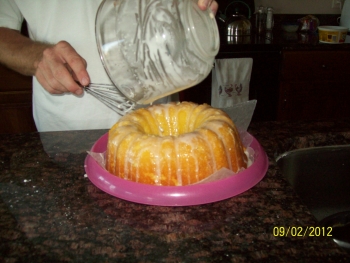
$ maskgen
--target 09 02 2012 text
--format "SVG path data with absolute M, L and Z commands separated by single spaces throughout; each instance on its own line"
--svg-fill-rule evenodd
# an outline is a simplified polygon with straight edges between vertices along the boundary
M 315 237 L 326 236 L 331 237 L 332 235 L 332 227 L 308 226 L 303 227 L 301 226 L 276 226 L 274 227 L 273 228 L 273 236 L 278 237 L 307 237 L 305 236 L 311 237 Z

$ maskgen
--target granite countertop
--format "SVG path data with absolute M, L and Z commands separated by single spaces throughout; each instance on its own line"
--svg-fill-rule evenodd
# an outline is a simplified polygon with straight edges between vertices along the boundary
M 0 262 L 255 262 L 348 262 L 350 256 L 335 244 L 330 237 L 277 237 L 273 235 L 273 228 L 281 226 L 317 226 L 316 221 L 280 173 L 274 161 L 275 156 L 288 150 L 300 148 L 334 144 L 350 144 L 350 122 L 302 122 L 296 123 L 262 122 L 251 124 L 249 130 L 264 148 L 269 158 L 269 168 L 265 177 L 256 186 L 241 194 L 223 201 L 198 206 L 170 207 L 151 206 L 128 202 L 109 195 L 96 188 L 84 174 L 84 161 L 87 151 L 98 138 L 107 131 L 103 130 L 55 132 L 0 135 Z
M 252 26 L 251 35 L 237 38 L 227 37 L 225 31 L 225 26 L 219 23 L 220 39 L 221 47 L 220 45 L 219 57 L 226 53 L 235 52 L 280 52 L 286 50 L 301 51 L 322 50 L 326 51 L 343 50 L 350 51 L 350 43 L 339 44 L 339 45 L 320 43 L 319 40 L 317 31 L 313 33 L 307 32 L 302 32 L 288 33 L 283 31 L 281 25 L 285 22 L 295 22 L 300 18 L 304 17 L 306 15 L 296 14 L 275 14 L 274 17 L 275 24 L 273 30 L 260 35 L 255 32 L 254 27 L 254 21 L 252 21 Z M 339 26 L 337 19 L 340 15 L 315 15 L 319 18 L 321 26 L 328 25 Z

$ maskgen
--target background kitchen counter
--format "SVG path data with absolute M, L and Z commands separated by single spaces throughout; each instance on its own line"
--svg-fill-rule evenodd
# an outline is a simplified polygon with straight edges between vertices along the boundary
M 150 206 L 128 202 L 111 196 L 99 190 L 85 177 L 84 164 L 86 152 L 98 138 L 107 131 L 103 130 L 13 134 L 0 135 L 0 262 L 251 262 L 255 261 L 264 262 L 346 262 L 349 258 L 348 254 L 335 245 L 330 237 L 274 237 L 272 228 L 282 226 L 316 226 L 317 222 L 293 191 L 276 166 L 274 158 L 279 154 L 292 149 L 316 146 L 350 143 L 350 121 L 336 122 L 269 122 L 253 123 L 248 130 L 258 139 L 267 152 L 270 162 L 268 172 L 261 182 L 251 189 L 235 197 L 215 203 L 197 206 L 177 207 L 164 207 Z
M 218 22 L 219 27 L 221 44 L 220 53 L 236 51 L 247 52 L 245 51 L 258 52 L 272 51 L 295 50 L 350 50 L 350 44 L 348 43 L 338 45 L 321 43 L 319 41 L 318 32 L 312 33 L 302 32 L 288 33 L 283 31 L 281 25 L 286 22 L 297 22 L 298 19 L 303 17 L 306 15 L 284 14 L 274 14 L 274 25 L 273 30 L 266 34 L 261 35 L 255 34 L 254 27 L 252 24 L 252 32 L 250 36 L 244 39 L 244 42 L 239 42 L 235 45 L 231 40 L 231 38 L 226 37 L 224 25 Z M 337 26 L 339 25 L 337 21 L 338 15 L 315 15 L 320 21 L 320 26 L 330 25 Z

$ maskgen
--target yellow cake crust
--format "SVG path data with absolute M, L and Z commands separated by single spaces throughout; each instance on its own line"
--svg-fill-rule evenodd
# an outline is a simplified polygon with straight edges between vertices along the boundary
M 124 179 L 142 183 L 166 186 L 179 186 L 193 184 L 205 178 L 224 167 L 230 169 L 234 172 L 238 172 L 242 168 L 247 168 L 247 158 L 237 130 L 234 124 L 227 114 L 206 104 L 199 105 L 191 102 L 161 104 L 139 109 L 124 116 L 110 129 L 106 155 L 106 167 L 109 172 Z

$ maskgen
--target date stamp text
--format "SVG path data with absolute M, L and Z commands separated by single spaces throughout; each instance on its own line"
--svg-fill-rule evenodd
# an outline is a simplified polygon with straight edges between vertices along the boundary
M 304 226 L 306 227 L 298 226 L 277 226 L 273 227 L 273 236 L 278 237 L 315 237 L 326 236 L 331 237 L 332 235 L 332 227 L 322 227 L 316 226 L 318 227 L 310 226 Z

